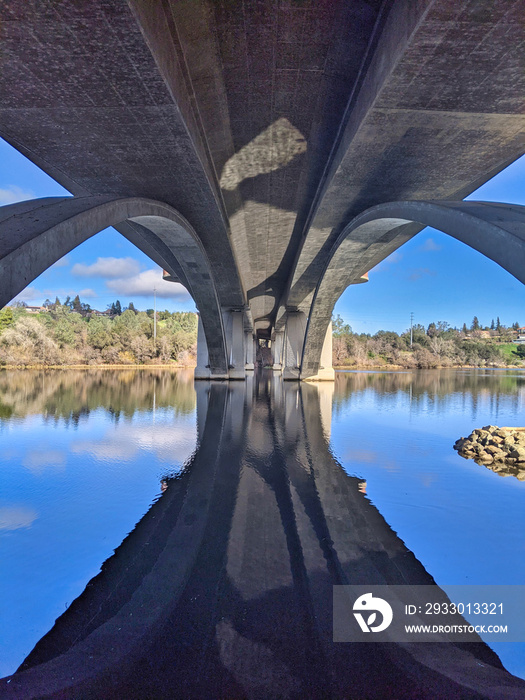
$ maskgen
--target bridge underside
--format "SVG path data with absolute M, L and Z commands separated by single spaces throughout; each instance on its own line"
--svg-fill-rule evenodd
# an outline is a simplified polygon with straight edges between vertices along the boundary
M 243 378 L 254 362 L 254 338 L 272 341 L 275 365 L 294 377 L 330 374 L 320 349 L 327 328 L 316 328 L 313 346 L 304 339 L 312 330 L 313 300 L 344 230 L 366 210 L 390 201 L 459 201 L 525 152 L 523 51 L 525 39 L 521 1 L 475 2 L 468 0 L 335 0 L 329 3 L 283 0 L 248 2 L 224 0 L 117 0 L 18 2 L 7 0 L 1 7 L 0 135 L 68 189 L 75 197 L 140 198 L 170 206 L 194 231 L 207 263 L 222 326 L 221 353 L 227 357 L 217 365 L 201 342 L 199 377 Z M 121 220 L 115 228 L 187 285 L 196 300 L 205 328 L 208 322 L 193 280 L 185 276 L 180 250 L 139 221 Z M 420 231 L 421 222 L 407 224 L 373 253 L 354 248 L 352 268 L 365 273 L 369 265 Z

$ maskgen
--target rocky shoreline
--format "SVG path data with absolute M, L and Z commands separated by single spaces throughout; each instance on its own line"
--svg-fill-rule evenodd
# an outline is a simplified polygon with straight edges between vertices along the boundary
M 454 448 L 463 458 L 472 459 L 477 463 L 485 466 L 502 476 L 514 476 L 520 480 L 525 482 L 525 427 L 501 427 L 489 425 L 480 429 L 476 429 L 467 437 L 462 437 L 454 443 Z

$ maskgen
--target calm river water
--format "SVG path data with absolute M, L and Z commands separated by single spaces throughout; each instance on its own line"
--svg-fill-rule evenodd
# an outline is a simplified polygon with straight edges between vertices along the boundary
M 151 370 L 65 371 L 2 371 L 0 379 L 0 677 L 14 672 L 40 639 L 81 592 L 149 508 L 181 474 L 203 435 L 202 413 L 208 391 L 206 383 L 194 385 L 192 372 Z M 283 404 L 288 427 L 301 401 L 308 424 L 308 402 L 315 393 L 322 431 L 334 458 L 374 506 L 438 584 L 525 584 L 525 482 L 501 475 L 458 456 L 451 447 L 456 439 L 483 425 L 517 426 L 525 423 L 525 373 L 479 369 L 405 372 L 337 372 L 336 382 L 300 389 L 267 375 L 229 390 L 229 401 L 239 401 L 238 424 L 248 421 L 247 403 L 256 412 L 278 400 Z M 272 451 L 280 426 L 261 418 L 250 424 L 249 458 L 252 465 Z M 525 646 L 502 642 L 494 647 L 508 671 L 525 678 Z M 242 584 L 248 574 L 238 571 L 230 574 Z M 307 428 L 312 442 L 316 427 Z M 286 505 L 279 504 L 282 520 Z M 265 517 L 259 507 L 255 517 Z

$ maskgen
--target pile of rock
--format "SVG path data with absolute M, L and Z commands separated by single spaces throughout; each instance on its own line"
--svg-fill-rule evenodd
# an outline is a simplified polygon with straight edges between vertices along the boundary
M 468 459 L 473 459 L 477 462 L 504 476 L 511 475 L 515 476 L 519 479 L 525 481 L 525 428 L 499 427 L 490 425 L 475 430 L 466 438 L 461 438 L 453 445 L 459 454 Z

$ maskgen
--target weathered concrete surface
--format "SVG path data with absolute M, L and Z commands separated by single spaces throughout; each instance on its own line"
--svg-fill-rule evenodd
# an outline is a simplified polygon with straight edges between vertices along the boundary
M 525 284 L 525 206 L 470 201 L 466 202 L 416 202 L 391 202 L 373 207 L 359 215 L 343 230 L 329 254 L 311 306 L 301 365 L 301 378 L 314 377 L 318 371 L 326 330 L 331 321 L 334 305 L 348 285 L 359 282 L 364 272 L 373 267 L 407 240 L 407 230 L 414 224 L 429 226 L 441 230 L 482 253 L 496 262 Z
M 181 478 L 170 481 L 167 490 L 63 615 L 12 677 L 0 681 L 0 697 L 28 700 L 39 697 L 111 698 L 236 697 L 369 698 L 426 700 L 523 698 L 525 683 L 504 671 L 496 655 L 485 644 L 337 644 L 332 640 L 332 588 L 334 584 L 378 583 L 416 585 L 435 583 L 358 488 L 359 479 L 347 476 L 328 448 L 333 384 L 303 385 L 282 382 L 268 373 L 242 384 L 196 384 L 200 446 Z
M 493 2 L 462 0 L 336 0 L 328 3 L 282 0 L 247 3 L 225 0 L 92 0 L 88 3 L 8 0 L 0 7 L 2 50 L 0 61 L 0 134 L 74 194 L 146 198 L 167 203 L 181 213 L 198 234 L 209 260 L 222 308 L 250 308 L 258 334 L 270 338 L 279 306 L 307 313 L 332 246 L 344 227 L 365 209 L 382 202 L 400 200 L 461 199 L 525 151 L 523 107 L 525 91 L 523 10 L 521 1 Z M 117 226 L 131 240 L 149 246 L 151 256 L 159 256 L 158 243 L 133 223 Z M 414 225 L 404 230 L 407 239 L 419 229 Z
M 335 144 L 310 212 L 310 229 L 306 232 L 286 303 L 295 309 L 308 307 L 330 250 L 345 226 L 364 210 L 381 203 L 399 200 L 461 200 L 525 151 L 525 85 L 523 8 L 518 3 L 404 0 L 393 3 L 356 93 L 352 96 L 339 138 Z M 406 234 L 412 236 L 420 229 L 413 226 Z

